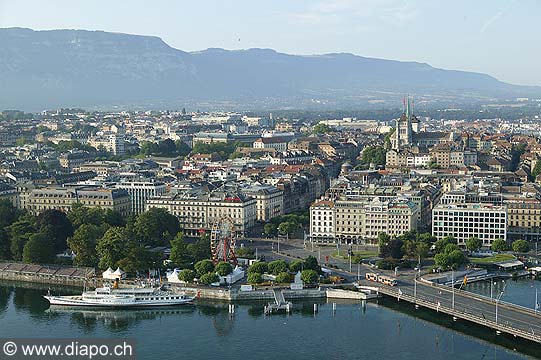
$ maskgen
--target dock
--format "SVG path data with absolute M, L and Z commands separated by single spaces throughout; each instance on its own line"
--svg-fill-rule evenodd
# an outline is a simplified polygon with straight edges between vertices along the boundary
M 264 310 L 265 314 L 271 314 L 275 312 L 285 311 L 286 313 L 290 312 L 292 307 L 292 303 L 288 301 L 285 300 L 284 292 L 280 289 L 273 289 L 273 290 L 275 301 L 274 303 L 269 303 L 266 307 L 265 305 Z

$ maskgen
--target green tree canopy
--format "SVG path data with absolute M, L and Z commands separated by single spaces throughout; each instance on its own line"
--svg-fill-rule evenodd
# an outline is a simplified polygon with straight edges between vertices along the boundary
M 199 279 L 199 282 L 206 285 L 210 285 L 219 281 L 219 278 L 217 274 L 213 273 L 205 273 L 207 274 L 203 274 Z
M 247 280 L 249 284 L 258 284 L 263 282 L 262 274 L 257 272 L 251 272 L 253 273 L 249 273 L 248 276 Z
M 131 237 L 128 230 L 126 228 L 118 227 L 111 227 L 105 232 L 103 236 L 98 242 L 96 249 L 99 259 L 99 266 L 101 269 L 114 268 L 118 266 L 118 262 L 125 256 L 125 251 L 130 241 Z
M 196 263 L 194 267 L 196 272 L 199 277 L 203 276 L 205 274 L 210 273 L 214 271 L 214 265 L 211 260 L 207 259 L 203 260 L 201 260 Z
M 291 277 L 290 273 L 286 272 L 280 272 L 276 277 L 275 282 L 278 283 L 283 284 L 292 282 L 291 281 Z
M 527 253 L 530 249 L 529 243 L 525 240 L 517 240 L 512 243 L 512 248 L 514 252 L 519 253 Z
M 7 232 L 5 228 L 0 228 L 0 260 L 6 260 L 11 259 L 10 243 L 10 239 Z
M 254 263 L 248 268 L 248 273 L 258 273 L 262 274 L 268 271 L 268 266 L 266 262 L 259 261 Z
M 216 264 L 215 271 L 221 276 L 226 276 L 232 273 L 233 272 L 233 268 L 231 264 L 227 262 L 220 262 Z
M 188 249 L 188 247 L 184 240 L 184 234 L 180 231 L 170 243 L 171 245 L 171 251 L 169 259 L 170 259 L 172 263 L 176 266 L 183 267 L 188 267 L 193 261 L 192 255 Z
M 362 163 L 366 165 L 370 164 L 379 165 L 385 165 L 386 159 L 386 151 L 384 147 L 380 146 L 369 146 L 364 148 L 361 155 L 361 159 Z
M 287 272 L 288 268 L 288 264 L 283 260 L 276 260 L 269 263 L 268 264 L 268 272 L 274 275 L 277 275 L 282 272 Z
M 75 254 L 74 265 L 81 266 L 96 267 L 98 264 L 98 259 L 96 247 L 98 242 L 104 235 L 107 226 L 100 226 L 89 224 L 82 224 L 67 241 L 69 247 Z
M 491 250 L 497 252 L 507 251 L 508 249 L 508 245 L 506 241 L 502 239 L 498 239 L 494 240 L 491 246 Z
M 193 281 L 196 276 L 196 274 L 193 270 L 189 269 L 183 269 L 178 275 L 179 280 L 190 283 L 190 282 L 194 282 Z
M 301 274 L 301 279 L 304 283 L 309 284 L 313 284 L 318 282 L 319 276 L 317 272 L 311 269 L 305 269 L 307 270 L 303 270 Z
M 278 232 L 277 226 L 273 223 L 268 223 L 264 225 L 264 232 L 267 237 L 269 237 L 276 236 Z
M 297 272 L 302 270 L 304 265 L 304 262 L 301 260 L 293 260 L 289 265 L 289 270 L 292 272 L 297 273 Z
M 319 274 L 320 272 L 321 274 L 321 268 L 319 264 L 318 265 L 318 261 L 314 256 L 310 255 L 305 260 L 303 264 L 303 267 L 304 269 L 313 270 Z
M 195 243 L 189 244 L 187 245 L 187 249 L 191 255 L 193 261 L 197 261 L 205 259 L 209 259 L 211 256 L 210 244 L 210 240 L 207 234 L 203 234 Z
M 294 233 L 295 229 L 298 227 L 297 223 L 291 222 L 283 222 L 279 224 L 278 229 L 279 233 L 283 235 L 288 235 L 288 236 Z
M 466 248 L 470 251 L 475 251 L 479 250 L 482 246 L 483 245 L 482 240 L 477 237 L 471 237 L 467 239 L 466 244 Z
M 28 240 L 24 245 L 22 261 L 26 263 L 41 264 L 51 263 L 55 260 L 54 244 L 50 240 L 46 234 L 38 232 L 30 236 Z
M 169 213 L 166 209 L 160 208 L 150 208 L 149 210 L 140 214 L 135 221 L 134 226 L 135 235 L 140 242 L 145 245 L 156 246 L 165 245 L 169 244 L 170 240 L 180 231 L 180 227 L 178 219 L 173 215 Z
M 313 131 L 311 131 L 315 134 L 324 134 L 329 133 L 333 131 L 331 127 L 326 124 L 322 123 L 318 123 L 313 127 Z
M 53 209 L 48 209 L 40 213 L 36 218 L 36 229 L 39 231 L 46 231 L 53 244 L 54 250 L 56 253 L 64 251 L 67 247 L 67 238 L 73 235 L 74 231 L 72 224 L 65 213 L 61 211 Z
M 0 202 L 0 228 L 4 228 L 14 223 L 18 218 L 21 212 L 17 210 L 10 201 L 6 199 L 2 199 Z
M 31 215 L 21 216 L 21 217 L 6 229 L 8 233 L 10 241 L 10 250 L 12 259 L 19 261 L 22 260 L 23 254 L 24 245 L 28 240 L 30 236 L 36 232 L 35 225 L 35 218 Z

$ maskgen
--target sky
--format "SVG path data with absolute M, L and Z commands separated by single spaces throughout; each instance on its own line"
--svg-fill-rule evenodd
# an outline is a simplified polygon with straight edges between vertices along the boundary
M 541 46 L 539 42 L 541 11 L 541 1 L 537 0 L 316 0 L 57 0 L 0 0 L 0 27 L 25 27 L 37 30 L 56 29 L 86 29 L 159 36 L 171 46 L 186 51 L 194 51 L 214 47 L 229 49 L 268 48 L 291 54 L 315 54 L 345 52 L 363 56 L 426 63 L 439 68 L 472 71 L 486 73 L 509 83 L 525 85 L 541 85 L 541 72 L 538 65 L 541 59 Z

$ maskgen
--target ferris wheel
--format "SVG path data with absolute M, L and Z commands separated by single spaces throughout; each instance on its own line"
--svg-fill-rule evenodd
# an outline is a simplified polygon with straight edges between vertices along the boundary
M 214 223 L 211 230 L 210 243 L 212 259 L 215 264 L 221 261 L 234 263 L 232 264 L 237 266 L 237 258 L 234 251 L 236 239 L 236 232 L 234 224 L 232 220 L 229 216 L 224 216 Z

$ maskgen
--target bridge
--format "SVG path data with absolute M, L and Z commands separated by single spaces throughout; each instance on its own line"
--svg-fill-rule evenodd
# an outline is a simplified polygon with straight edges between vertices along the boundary
M 378 288 L 379 293 L 395 298 L 399 301 L 404 301 L 449 315 L 455 319 L 462 319 L 493 329 L 498 333 L 505 333 L 541 344 L 541 314 L 531 309 L 493 299 L 488 298 L 468 292 L 440 285 L 428 285 L 416 279 L 413 283 L 406 280 L 393 287 L 381 284 Z

